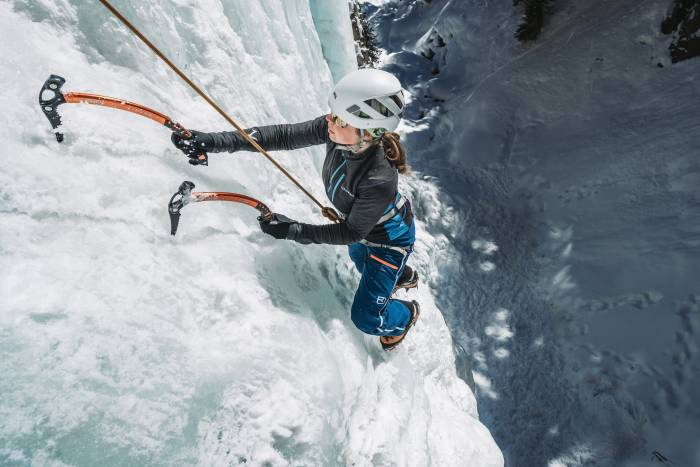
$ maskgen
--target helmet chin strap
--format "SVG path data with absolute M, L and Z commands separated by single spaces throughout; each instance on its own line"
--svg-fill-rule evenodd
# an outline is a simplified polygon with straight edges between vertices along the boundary
M 379 140 L 386 130 L 383 128 L 372 128 L 370 129 L 358 130 L 359 132 L 360 141 L 353 145 L 348 145 L 344 146 L 351 152 L 354 153 L 358 153 L 366 149 L 370 146 L 374 145 Z M 365 133 L 373 137 L 369 140 L 366 140 L 364 137 Z
M 361 152 L 366 149 L 374 143 L 374 140 L 367 141 L 365 140 L 361 140 L 361 141 L 354 145 L 347 146 L 348 150 L 353 153 L 357 153 Z
M 357 129 L 358 133 L 359 139 L 358 143 L 352 144 L 346 144 L 337 146 L 339 149 L 348 150 L 348 151 L 356 154 L 376 144 L 380 140 L 382 135 L 387 131 L 382 128 L 376 128 L 374 129 L 363 129 L 365 130 Z M 364 138 L 365 132 L 372 137 L 369 141 Z
M 365 149 L 366 149 L 370 146 L 372 142 L 370 141 L 366 141 L 364 142 L 360 142 L 356 144 L 352 145 L 340 145 L 336 147 L 341 150 L 346 150 L 350 152 L 355 154 L 361 152 Z

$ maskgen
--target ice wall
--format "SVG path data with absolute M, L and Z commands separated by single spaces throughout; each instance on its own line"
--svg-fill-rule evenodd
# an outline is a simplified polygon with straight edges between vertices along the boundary
M 62 105 L 64 143 L 58 144 L 37 104 L 38 89 L 51 72 L 66 77 L 65 91 L 93 92 L 135 101 L 166 113 L 190 128 L 222 131 L 227 125 L 95 1 L 20 0 L 0 3 L 1 137 L 8 159 L 0 171 L 0 465 L 46 465 L 366 465 L 373 464 L 502 466 L 501 453 L 478 418 L 474 396 L 457 376 L 448 331 L 427 287 L 412 295 L 423 303 L 423 318 L 398 352 L 384 354 L 376 341 L 353 328 L 348 311 L 358 279 L 342 247 L 302 246 L 262 235 L 250 207 L 211 203 L 185 207 L 177 237 L 170 237 L 166 204 L 182 180 L 194 180 L 198 190 L 241 192 L 264 200 L 275 210 L 307 222 L 324 222 L 312 204 L 261 156 L 252 153 L 212 154 L 209 167 L 192 167 L 169 143 L 169 132 L 153 122 L 131 114 L 85 105 Z M 305 120 L 324 114 L 331 80 L 307 1 L 269 1 L 249 2 L 205 0 L 192 4 L 186 1 L 119 1 L 114 4 L 244 126 Z M 322 147 L 274 154 L 321 200 L 320 168 Z M 427 277 L 435 270 L 429 259 L 442 243 L 422 233 L 413 264 Z M 405 184 L 407 193 L 431 193 L 431 184 L 414 179 Z
M 330 1 L 326 0 L 309 0 L 310 7 L 316 30 L 320 40 L 323 54 L 330 68 L 334 83 L 351 71 L 357 69 L 357 62 L 352 30 L 349 20 L 349 2 L 345 0 Z

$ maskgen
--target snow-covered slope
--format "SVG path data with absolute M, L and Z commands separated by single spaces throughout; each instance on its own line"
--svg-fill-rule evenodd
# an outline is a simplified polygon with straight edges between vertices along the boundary
M 440 199 L 452 206 L 454 223 L 428 225 L 431 235 L 443 234 L 456 254 L 442 259 L 432 286 L 456 342 L 466 348 L 474 366 L 481 415 L 504 452 L 507 465 L 521 467 L 598 465 L 619 467 L 660 465 L 700 466 L 700 285 L 700 167 L 699 152 L 700 59 L 670 65 L 667 48 L 672 38 L 661 34 L 660 26 L 671 0 L 555 0 L 553 17 L 538 41 L 523 47 L 512 38 L 520 17 L 511 2 L 418 0 L 383 2 L 374 20 L 387 55 L 384 67 L 400 74 L 415 96 L 407 113 L 415 127 L 408 140 L 414 166 L 437 180 Z
M 311 203 L 261 156 L 251 153 L 212 155 L 209 167 L 192 167 L 169 144 L 169 133 L 157 124 L 132 114 L 85 105 L 62 105 L 64 144 L 58 144 L 37 104 L 38 89 L 51 72 L 67 77 L 66 91 L 94 92 L 135 101 L 164 112 L 189 127 L 203 130 L 226 129 L 226 124 L 95 1 L 16 0 L 0 3 L 0 102 L 4 159 L 0 176 L 0 465 L 281 465 L 437 465 L 502 466 L 502 457 L 490 434 L 478 420 L 476 402 L 467 384 L 457 377 L 449 332 L 428 288 L 411 293 L 422 302 L 423 316 L 405 345 L 393 355 L 382 352 L 375 338 L 366 338 L 351 324 L 348 311 L 358 278 L 342 247 L 293 245 L 261 234 L 251 208 L 213 203 L 185 207 L 177 237 L 170 237 L 166 203 L 183 179 L 194 180 L 198 190 L 235 191 L 261 198 L 277 211 L 308 222 L 324 222 Z M 307 120 L 323 113 L 331 79 L 307 1 L 177 1 L 115 1 L 121 10 L 244 126 Z M 275 155 L 322 200 L 319 170 L 324 150 L 315 148 Z M 431 258 L 444 241 L 422 233 L 413 264 L 427 276 L 436 273 Z M 421 203 L 440 211 L 431 183 L 415 179 L 405 185 L 409 194 L 421 188 Z M 325 50 L 351 50 L 331 43 Z

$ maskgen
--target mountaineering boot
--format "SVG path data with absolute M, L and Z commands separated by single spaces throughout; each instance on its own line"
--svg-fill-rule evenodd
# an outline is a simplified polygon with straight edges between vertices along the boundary
M 408 307 L 411 312 L 411 318 L 403 333 L 398 336 L 380 336 L 380 342 L 384 350 L 389 351 L 397 347 L 404 339 L 411 328 L 415 323 L 419 317 L 420 313 L 420 308 L 418 302 L 414 300 L 410 302 L 399 300 L 402 303 Z
M 419 277 L 416 271 L 409 266 L 405 266 L 402 272 L 402 274 L 394 288 L 392 294 L 396 292 L 397 290 L 402 288 L 406 290 L 412 288 L 416 288 L 418 285 Z

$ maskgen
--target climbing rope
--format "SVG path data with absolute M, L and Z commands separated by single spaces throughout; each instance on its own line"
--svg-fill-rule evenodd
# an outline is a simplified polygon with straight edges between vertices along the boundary
M 320 208 L 323 215 L 332 221 L 339 222 L 339 216 L 332 207 L 325 207 L 284 168 L 274 159 L 251 137 L 218 105 L 194 83 L 133 25 L 115 8 L 106 0 L 99 0 L 107 9 L 141 40 L 182 79 L 200 96 L 208 103 L 227 121 L 257 150 L 262 154 L 271 162 L 305 194 Z

